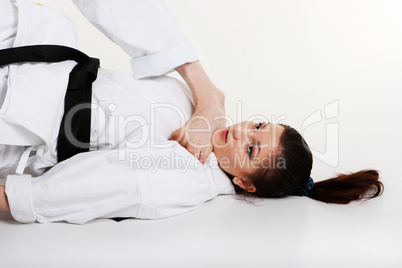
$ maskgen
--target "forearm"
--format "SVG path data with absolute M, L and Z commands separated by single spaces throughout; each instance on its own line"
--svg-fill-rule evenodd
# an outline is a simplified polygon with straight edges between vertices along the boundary
M 187 63 L 175 68 L 175 69 L 182 77 L 185 81 L 189 87 L 192 93 L 194 100 L 194 104 L 196 108 L 200 106 L 207 107 L 211 107 L 211 105 L 218 105 L 224 107 L 224 100 L 225 98 L 224 93 L 215 86 L 210 79 L 199 61 Z
M 9 205 L 7 197 L 5 193 L 5 186 L 0 186 L 0 210 L 9 211 L 10 211 Z

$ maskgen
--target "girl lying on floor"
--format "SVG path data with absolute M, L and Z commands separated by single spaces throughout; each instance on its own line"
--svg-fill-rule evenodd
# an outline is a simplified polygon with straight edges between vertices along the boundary
M 278 198 L 292 195 L 305 196 L 328 203 L 346 204 L 354 200 L 379 196 L 384 188 L 376 170 L 365 170 L 315 183 L 310 176 L 313 158 L 307 143 L 296 130 L 286 125 L 265 121 L 246 121 L 226 127 L 224 94 L 214 86 L 203 69 L 190 42 L 177 24 L 163 1 L 107 0 L 73 0 L 76 5 L 88 20 L 130 55 L 133 75 L 129 75 L 92 67 L 93 83 L 85 84 L 84 90 L 90 90 L 90 102 L 79 99 L 67 113 L 63 106 L 71 88 L 79 79 L 74 75 L 87 69 L 73 60 L 60 60 L 49 62 L 19 58 L 1 65 L 0 104 L 0 178 L 7 178 L 6 186 L 0 188 L 0 209 L 10 211 L 15 220 L 26 223 L 65 221 L 73 223 L 84 223 L 96 218 L 130 217 L 145 219 L 157 219 L 181 214 L 196 208 L 220 194 L 237 194 L 268 198 Z M 6 49 L 36 45 L 54 45 L 76 49 L 74 27 L 66 17 L 53 10 L 22 0 L 1 1 L 1 15 L 7 19 L 1 21 L 0 49 L 9 53 Z M 72 124 L 75 112 L 90 104 L 91 113 L 77 125 Z M 60 159 L 60 152 L 72 144 L 85 150 Z M 88 128 L 88 144 L 83 144 L 72 134 Z M 178 71 L 188 85 L 165 75 L 172 70 Z M 60 135 L 67 137 L 67 141 L 60 142 Z M 33 57 L 40 53 L 27 53 Z

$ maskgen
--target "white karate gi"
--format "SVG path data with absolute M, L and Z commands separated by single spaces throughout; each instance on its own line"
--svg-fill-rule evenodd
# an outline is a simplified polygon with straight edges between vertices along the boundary
M 56 164 L 56 142 L 63 109 L 63 101 L 70 71 L 76 64 L 72 61 L 56 63 L 15 64 L 1 68 L 0 101 L 0 142 L 3 146 L 3 153 L 0 160 L 8 163 L 0 169 L 0 175 L 7 176 L 6 191 L 13 217 L 20 222 L 42 222 L 65 221 L 76 223 L 84 223 L 95 218 L 130 217 L 153 219 L 167 217 L 187 212 L 220 194 L 233 194 L 234 190 L 230 181 L 218 166 L 214 153 L 210 154 L 204 166 L 176 142 L 167 140 L 171 132 L 180 127 L 192 116 L 193 108 L 187 87 L 173 78 L 161 75 L 180 65 L 198 59 L 191 44 L 176 24 L 163 1 L 105 0 L 75 0 L 74 2 L 91 22 L 132 56 L 133 73 L 136 78 L 155 77 L 136 80 L 132 76 L 100 69 L 93 87 L 91 129 L 91 150 L 100 150 L 77 155 L 47 170 Z M 21 0 L 17 0 L 18 8 L 18 19 L 9 15 L 8 25 L 1 25 L 0 48 L 37 44 L 58 44 L 75 47 L 74 30 L 70 21 L 58 12 Z M 36 154 L 32 156 L 26 151 L 27 163 L 21 161 L 27 175 L 7 175 L 18 166 L 15 155 L 24 158 L 23 151 L 35 145 Z M 16 7 L 3 0 L 1 9 L 16 14 Z M 24 112 L 18 107 L 25 107 Z

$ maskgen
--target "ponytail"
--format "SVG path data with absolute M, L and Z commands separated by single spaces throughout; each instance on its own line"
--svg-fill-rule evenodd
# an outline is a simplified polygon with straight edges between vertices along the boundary
M 381 195 L 384 188 L 383 184 L 379 180 L 379 173 L 375 170 L 363 170 L 348 175 L 342 174 L 337 177 L 315 183 L 308 196 L 309 197 L 316 200 L 328 203 L 344 204 L 348 204 L 349 202 L 357 200 L 374 198 Z M 365 194 L 370 190 L 375 190 L 368 195 Z

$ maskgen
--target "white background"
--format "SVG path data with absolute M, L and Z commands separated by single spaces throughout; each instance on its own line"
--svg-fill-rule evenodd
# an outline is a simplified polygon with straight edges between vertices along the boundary
M 193 42 L 204 66 L 214 83 L 225 92 L 227 113 L 235 122 L 246 120 L 254 115 L 263 115 L 268 118 L 285 117 L 281 122 L 292 126 L 301 131 L 315 153 L 312 177 L 317 181 L 327 179 L 339 173 L 354 172 L 364 169 L 378 169 L 385 187 L 384 196 L 367 202 L 347 205 L 329 205 L 305 198 L 291 197 L 280 200 L 265 200 L 256 205 L 236 200 L 231 197 L 219 197 L 193 212 L 168 219 L 153 221 L 129 220 L 118 223 L 108 220 L 96 220 L 82 226 L 61 223 L 24 225 L 17 223 L 6 213 L 0 213 L 0 267 L 247 267 L 320 267 L 402 267 L 402 197 L 401 153 L 402 145 L 402 17 L 402 2 L 386 0 L 318 0 L 296 1 L 253 0 L 249 1 L 225 0 L 168 0 L 169 4 L 180 23 Z M 35 1 L 62 11 L 69 15 L 77 26 L 79 48 L 91 56 L 100 58 L 102 68 L 130 73 L 129 57 L 87 22 L 69 0 Z M 301 128 L 309 116 L 318 110 L 322 111 L 323 121 Z M 324 107 L 334 102 L 338 104 L 337 116 L 326 121 Z M 326 131 L 327 122 L 337 127 L 338 131 Z M 336 150 L 328 151 L 332 144 L 336 144 Z

